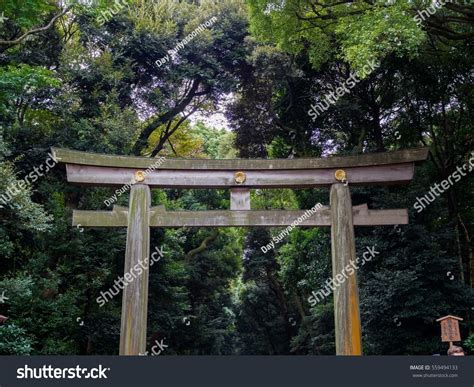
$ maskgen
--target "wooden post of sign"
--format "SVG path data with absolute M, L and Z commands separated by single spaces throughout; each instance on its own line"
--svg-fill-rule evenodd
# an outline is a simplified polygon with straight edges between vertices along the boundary
M 335 325 L 336 355 L 362 355 L 361 330 L 357 276 L 356 272 L 346 278 L 343 274 L 349 275 L 344 268 L 356 259 L 352 206 L 349 187 L 341 183 L 336 183 L 331 186 L 330 196 L 331 218 L 332 225 L 331 230 L 332 258 L 332 265 L 333 279 L 337 276 L 342 277 L 338 282 L 343 284 L 334 287 L 334 305 Z
M 120 345 L 120 355 L 137 355 L 145 353 L 146 349 L 147 315 L 148 293 L 148 279 L 150 240 L 150 210 L 151 198 L 150 189 L 147 185 L 141 184 L 135 184 L 131 188 L 128 216 L 128 221 L 124 275 L 126 277 L 128 273 L 132 274 L 132 268 L 136 265 L 140 265 L 143 271 L 141 275 L 136 276 L 124 287 L 122 305 Z

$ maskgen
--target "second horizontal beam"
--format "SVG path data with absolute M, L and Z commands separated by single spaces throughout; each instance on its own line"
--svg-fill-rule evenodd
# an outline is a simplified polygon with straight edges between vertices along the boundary
M 161 207 L 155 207 L 150 210 L 150 226 L 165 228 L 190 227 L 282 227 L 292 225 L 303 227 L 315 226 L 326 227 L 331 227 L 331 215 L 329 207 L 324 207 L 311 214 L 305 210 L 295 211 L 276 210 L 272 211 L 265 210 L 261 211 L 250 210 L 240 211 L 219 210 L 209 211 L 167 211 Z M 407 209 L 368 210 L 366 205 L 353 207 L 354 226 L 367 226 L 408 224 L 408 214 Z M 127 227 L 128 210 L 121 208 L 114 208 L 114 211 L 81 211 L 75 210 L 73 214 L 73 225 L 80 227 Z

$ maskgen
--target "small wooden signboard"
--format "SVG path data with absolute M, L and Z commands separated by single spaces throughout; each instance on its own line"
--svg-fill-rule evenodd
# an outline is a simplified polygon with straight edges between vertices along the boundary
M 461 321 L 464 319 L 449 315 L 438 319 L 435 321 L 440 322 L 441 326 L 441 338 L 442 342 L 457 342 L 461 341 L 461 337 L 459 327 L 459 321 Z

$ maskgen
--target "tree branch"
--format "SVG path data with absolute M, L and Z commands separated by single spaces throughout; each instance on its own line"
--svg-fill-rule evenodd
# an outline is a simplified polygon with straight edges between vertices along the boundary
M 181 117 L 175 126 L 170 130 L 169 131 L 170 124 L 171 126 L 172 121 L 169 121 L 169 123 L 165 132 L 161 136 L 160 134 L 160 139 L 158 143 L 153 150 L 151 154 L 151 157 L 155 157 L 163 147 L 166 142 L 176 131 L 184 121 L 198 109 L 198 105 L 197 107 L 193 108 L 190 113 Z
M 196 248 L 188 252 L 185 256 L 185 263 L 189 263 L 194 256 L 199 253 L 207 249 L 210 242 L 214 241 L 217 237 L 219 233 L 218 229 L 214 229 L 211 235 L 205 238 L 199 247 Z
M 29 35 L 38 33 L 43 32 L 51 28 L 54 24 L 56 20 L 68 12 L 73 6 L 68 6 L 70 7 L 65 8 L 62 12 L 52 18 L 51 20 L 46 26 L 33 29 L 24 33 L 24 34 L 17 38 L 13 40 L 0 40 L 0 45 L 5 45 L 9 46 L 13 45 L 18 44 Z
M 198 77 L 194 80 L 189 92 L 185 96 L 175 107 L 163 114 L 159 116 L 150 123 L 143 129 L 138 138 L 133 148 L 133 152 L 135 155 L 139 155 L 142 148 L 146 143 L 149 137 L 153 131 L 161 125 L 168 121 L 170 121 L 177 115 L 185 109 L 195 96 L 197 91 L 200 84 L 200 77 Z

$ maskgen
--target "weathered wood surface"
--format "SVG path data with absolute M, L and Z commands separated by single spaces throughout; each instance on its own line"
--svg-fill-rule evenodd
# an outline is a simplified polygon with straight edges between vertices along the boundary
M 125 273 L 129 273 L 131 268 L 146 262 L 146 270 L 124 289 L 123 297 L 120 348 L 120 355 L 136 355 L 146 351 L 146 336 L 148 285 L 149 227 L 177 227 L 288 226 L 331 226 L 333 277 L 343 273 L 345 267 L 355 260 L 354 226 L 408 224 L 407 210 L 369 210 L 366 205 L 352 207 L 348 186 L 336 182 L 335 173 L 336 169 L 344 169 L 349 185 L 368 184 L 387 184 L 408 182 L 413 178 L 414 164 L 427 158 L 428 148 L 411 149 L 393 152 L 318 159 L 240 160 L 197 160 L 169 159 L 158 164 L 156 159 L 97 154 L 52 148 L 52 152 L 58 162 L 66 164 L 68 181 L 84 185 L 101 186 L 121 186 L 133 182 L 136 171 L 154 168 L 145 178 L 144 184 L 132 185 L 129 209 L 115 206 L 113 211 L 73 211 L 73 224 L 85 227 L 128 227 L 125 267 Z M 249 188 L 308 188 L 320 186 L 331 186 L 330 200 L 331 206 L 320 209 L 305 219 L 301 219 L 306 211 L 250 211 Z M 150 209 L 150 187 L 197 188 L 231 188 L 231 211 L 185 211 L 167 212 L 163 207 Z M 336 354 L 341 355 L 362 355 L 357 273 L 353 273 L 340 287 L 334 289 L 334 299 L 336 330 Z M 235 183 L 235 171 L 243 171 L 247 179 L 241 184 Z
M 227 159 L 219 160 L 197 159 L 168 159 L 157 169 L 190 170 L 230 170 L 234 171 L 241 170 L 245 171 L 252 170 L 276 170 L 299 169 L 340 168 L 410 163 L 426 160 L 428 153 L 428 148 L 416 148 L 391 152 L 375 153 L 341 157 L 284 159 Z M 147 169 L 157 160 L 143 157 L 134 157 L 110 155 L 76 151 L 67 149 L 51 148 L 53 154 L 58 161 L 62 163 L 96 166 Z
M 282 170 L 252 170 L 246 171 L 247 179 L 242 185 L 235 182 L 235 172 L 231 170 L 153 170 L 146 177 L 143 183 L 156 188 L 280 188 L 307 188 L 327 186 L 337 182 L 335 176 L 336 168 L 307 170 L 302 169 Z M 120 187 L 131 182 L 137 169 L 125 168 L 92 166 L 72 164 L 66 164 L 68 182 L 84 185 Z M 404 163 L 366 167 L 349 167 L 345 169 L 349 185 L 394 184 L 399 184 L 407 182 L 413 178 L 414 168 L 414 163 Z
M 336 349 L 336 355 L 362 355 L 361 328 L 359 305 L 359 298 L 357 280 L 357 274 L 355 270 L 351 276 L 345 268 L 350 266 L 351 261 L 355 263 L 356 259 L 353 214 L 349 187 L 342 184 L 334 184 L 331 188 L 330 194 L 331 216 L 332 221 L 331 234 L 332 256 L 332 267 L 333 279 L 337 276 L 341 276 L 346 272 L 346 277 L 339 286 L 335 286 L 334 291 L 334 306 Z
M 245 188 L 231 188 L 230 191 L 230 210 L 250 210 L 250 190 Z
M 150 190 L 148 186 L 140 184 L 132 186 L 130 199 L 129 210 L 125 262 L 125 266 L 124 271 L 125 275 L 135 273 L 136 277 L 125 286 L 123 292 L 121 322 L 120 347 L 120 355 L 137 355 L 145 353 L 146 349 L 147 317 L 150 240 L 149 210 L 151 202 Z M 136 275 L 138 266 L 143 270 L 142 275 Z
M 459 321 L 463 321 L 463 319 L 452 315 L 448 315 L 443 317 L 436 320 L 436 321 L 441 323 L 441 342 L 449 342 L 451 347 L 453 342 L 457 342 L 461 341 L 461 336 L 459 326 Z
M 276 210 L 272 211 L 241 210 L 191 211 L 167 211 L 162 207 L 152 207 L 150 211 L 150 227 L 161 227 L 165 228 L 180 227 L 240 227 L 244 226 L 269 227 L 289 226 L 305 214 L 305 210 L 295 211 Z M 74 210 L 73 215 L 73 225 L 85 227 L 127 227 L 128 211 L 124 208 L 114 206 L 114 211 L 86 211 Z M 353 206 L 353 213 L 354 225 L 361 226 L 408 224 L 408 214 L 407 209 L 369 210 L 366 205 Z M 316 226 L 331 226 L 331 212 L 327 205 L 297 225 L 301 227 Z

